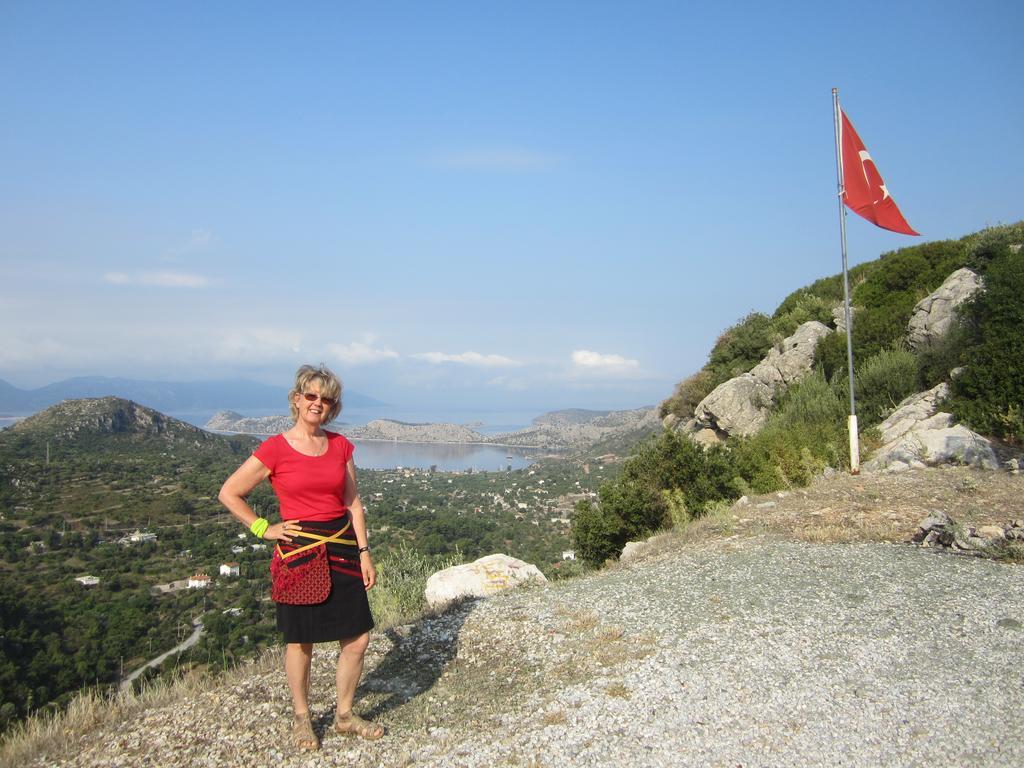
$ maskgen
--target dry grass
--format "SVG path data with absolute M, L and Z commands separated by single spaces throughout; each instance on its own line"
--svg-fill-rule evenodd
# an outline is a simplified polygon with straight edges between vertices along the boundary
M 549 726 L 562 725 L 567 722 L 567 717 L 564 711 L 560 710 L 555 710 L 544 713 L 541 719 L 542 723 Z
M 609 684 L 605 689 L 605 694 L 610 697 L 626 699 L 630 699 L 630 691 L 624 684 L 620 682 Z
M 269 649 L 257 658 L 214 678 L 202 673 L 188 673 L 173 681 L 155 680 L 136 692 L 129 689 L 110 695 L 91 689 L 79 693 L 63 711 L 33 714 L 12 728 L 0 742 L 0 768 L 19 766 L 42 755 L 71 752 L 78 741 L 97 728 L 126 720 L 138 712 L 167 705 L 182 698 L 188 698 L 210 689 L 213 684 L 231 685 L 235 681 L 248 678 L 256 672 L 280 664 L 280 649 Z

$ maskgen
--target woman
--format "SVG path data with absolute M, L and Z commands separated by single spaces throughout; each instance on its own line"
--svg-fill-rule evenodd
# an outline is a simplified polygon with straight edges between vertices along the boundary
M 311 605 L 277 604 L 277 624 L 286 642 L 284 667 L 293 702 L 295 747 L 305 751 L 320 748 L 309 714 L 309 682 L 313 643 L 338 640 L 340 648 L 337 670 L 337 704 L 334 728 L 338 733 L 376 740 L 383 735 L 383 728 L 353 714 L 352 707 L 373 622 L 366 593 L 375 585 L 376 575 L 368 544 L 364 510 L 358 492 L 352 444 L 341 434 L 325 432 L 321 427 L 335 418 L 341 410 L 341 382 L 328 368 L 303 365 L 298 371 L 289 398 L 294 427 L 265 441 L 225 482 L 218 497 L 231 513 L 261 539 L 277 542 L 277 557 L 333 536 L 327 547 L 330 570 L 330 593 L 324 602 Z M 264 480 L 268 478 L 279 500 L 281 522 L 272 524 L 256 515 L 246 501 L 248 494 Z

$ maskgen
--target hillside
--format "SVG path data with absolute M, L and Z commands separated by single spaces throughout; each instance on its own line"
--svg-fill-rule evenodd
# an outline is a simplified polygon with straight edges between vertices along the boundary
M 907 539 L 922 512 L 945 511 L 957 519 L 1005 521 L 1024 491 L 1021 475 L 953 469 L 823 480 L 792 495 L 755 497 L 654 543 L 644 559 L 581 578 L 475 602 L 373 635 L 357 709 L 389 728 L 380 743 L 345 741 L 326 732 L 332 717 L 333 651 L 325 645 L 314 654 L 312 707 L 325 747 L 313 759 L 287 749 L 289 703 L 277 653 L 221 682 L 194 682 L 137 703 L 93 707 L 70 729 L 57 729 L 53 742 L 26 742 L 23 754 L 3 753 L 11 765 L 92 767 L 138 763 L 199 766 L 246 765 L 514 766 L 571 765 L 587 768 L 607 765 L 608 754 L 628 754 L 634 766 L 881 764 L 923 765 L 1018 765 L 1024 758 L 1020 729 L 1005 715 L 1024 706 L 1018 663 L 1024 589 L 1017 567 L 894 545 Z

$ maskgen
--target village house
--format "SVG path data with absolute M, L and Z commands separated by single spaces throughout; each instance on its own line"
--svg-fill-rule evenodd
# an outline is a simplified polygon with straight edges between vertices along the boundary
M 211 583 L 211 577 L 204 573 L 200 572 L 190 577 L 188 581 L 188 588 L 207 588 Z
M 219 574 L 222 576 L 235 577 L 239 577 L 239 563 L 235 562 L 225 563 L 220 565 Z

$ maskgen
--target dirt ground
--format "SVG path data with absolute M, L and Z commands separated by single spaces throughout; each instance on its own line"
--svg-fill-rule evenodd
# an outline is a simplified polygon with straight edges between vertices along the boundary
M 920 522 L 934 512 L 943 511 L 957 523 L 975 527 L 988 524 L 1005 525 L 1024 516 L 1024 474 L 956 467 L 910 470 L 896 474 L 867 472 L 857 476 L 841 473 L 829 478 L 818 478 L 810 487 L 753 497 L 692 524 L 680 535 L 687 540 L 741 536 L 770 535 L 810 542 L 844 542 L 865 541 L 908 542 L 915 533 Z

